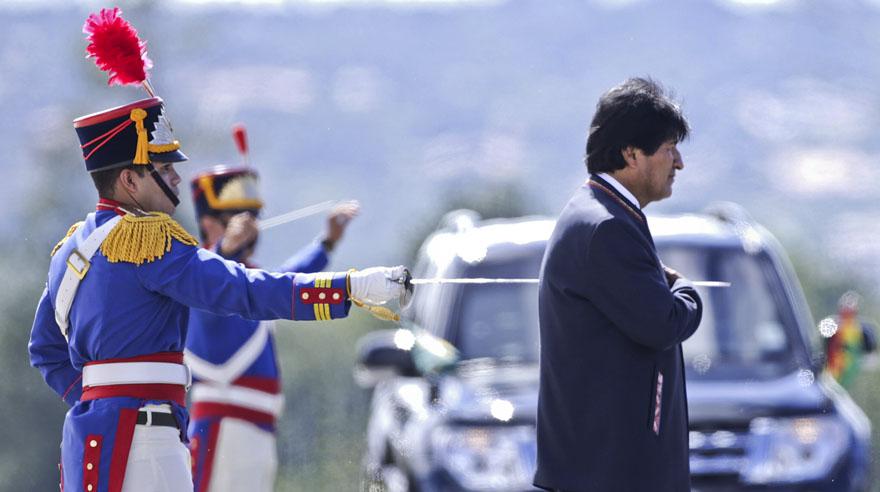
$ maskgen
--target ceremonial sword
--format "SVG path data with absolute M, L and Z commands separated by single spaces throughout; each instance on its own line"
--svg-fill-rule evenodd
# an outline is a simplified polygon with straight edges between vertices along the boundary
M 442 284 L 538 284 L 540 279 L 534 278 L 418 278 L 404 278 L 398 279 L 399 283 L 415 285 Z M 720 281 L 691 281 L 693 285 L 698 287 L 715 288 L 724 288 L 732 286 L 730 282 Z
M 401 293 L 399 301 L 401 308 L 407 307 L 412 298 L 414 291 L 414 286 L 421 285 L 459 284 L 470 285 L 505 284 L 539 284 L 539 278 L 413 278 L 411 274 L 408 270 L 404 270 L 404 276 L 393 280 L 405 286 L 405 290 Z M 695 287 L 714 288 L 726 288 L 731 286 L 731 282 L 719 281 L 693 281 L 691 282 Z

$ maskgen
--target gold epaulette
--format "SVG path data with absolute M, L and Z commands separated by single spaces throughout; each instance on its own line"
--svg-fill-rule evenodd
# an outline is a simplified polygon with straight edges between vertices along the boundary
M 72 235 L 80 225 L 81 225 L 85 222 L 81 221 L 73 224 L 69 229 L 66 234 L 53 248 L 50 253 L 50 257 L 54 256 L 55 254 L 61 247 Z
M 194 246 L 198 244 L 197 240 L 192 236 L 178 223 L 167 214 L 159 212 L 154 212 L 149 215 L 140 217 L 129 214 L 125 215 L 109 234 L 101 246 L 101 253 L 112 263 L 123 261 L 139 265 L 145 262 L 149 262 L 163 257 L 165 253 L 171 250 L 172 240 L 175 239 L 184 244 Z

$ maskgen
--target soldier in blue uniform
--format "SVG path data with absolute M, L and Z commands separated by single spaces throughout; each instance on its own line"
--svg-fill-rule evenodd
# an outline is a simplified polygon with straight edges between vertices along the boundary
M 193 308 L 190 312 L 189 330 L 186 342 L 185 359 L 193 374 L 189 433 L 195 491 L 229 491 L 268 492 L 273 490 L 277 466 L 275 426 L 285 400 L 281 394 L 280 373 L 274 341 L 274 328 L 271 324 L 236 316 L 221 316 Z M 218 167 L 199 174 L 190 183 L 203 246 L 227 259 L 249 265 L 259 233 L 256 218 L 264 204 L 257 194 L 257 175 L 254 169 Z M 285 262 L 278 270 L 309 273 L 322 270 L 329 262 L 329 255 L 358 210 L 357 203 L 338 204 L 330 213 L 323 238 L 305 247 Z
M 48 385 L 72 406 L 65 418 L 62 441 L 62 488 L 97 492 L 193 490 L 188 450 L 183 443 L 189 417 L 183 401 L 192 376 L 182 361 L 190 308 L 254 319 L 328 320 L 347 316 L 353 299 L 380 303 L 399 296 L 402 288 L 396 280 L 404 267 L 374 267 L 360 272 L 316 274 L 276 273 L 250 268 L 197 246 L 197 241 L 170 217 L 177 205 L 178 176 L 172 164 L 186 159 L 165 117 L 163 100 L 154 97 L 77 119 L 74 124 L 88 169 L 100 195 L 96 210 L 74 226 L 52 251 L 47 285 L 38 303 L 29 346 L 31 364 L 40 370 Z

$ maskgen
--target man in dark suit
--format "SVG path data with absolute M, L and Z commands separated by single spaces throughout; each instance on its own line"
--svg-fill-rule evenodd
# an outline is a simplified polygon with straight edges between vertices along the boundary
M 533 483 L 542 489 L 566 491 L 689 491 L 688 419 L 681 343 L 696 331 L 702 315 L 702 303 L 691 283 L 660 263 L 642 208 L 647 204 L 670 196 L 675 173 L 684 167 L 676 145 L 688 135 L 688 125 L 682 113 L 654 81 L 635 78 L 610 90 L 600 98 L 589 132 L 585 158 L 590 177 L 563 209 L 547 247 L 542 268 L 539 296 L 541 339 L 540 386 L 538 412 L 538 469 Z

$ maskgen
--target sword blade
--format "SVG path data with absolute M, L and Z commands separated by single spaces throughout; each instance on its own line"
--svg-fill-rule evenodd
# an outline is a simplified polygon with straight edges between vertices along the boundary
M 265 230 L 271 228 L 300 219 L 322 212 L 331 208 L 337 204 L 338 200 L 329 200 L 297 209 L 275 216 L 265 219 L 259 221 L 258 226 L 259 230 Z
M 539 280 L 536 278 L 430 278 L 428 279 L 411 279 L 412 285 L 437 284 L 537 284 Z
M 538 284 L 540 279 L 534 278 L 427 278 L 423 279 L 410 279 L 411 285 L 446 284 Z M 732 286 L 730 282 L 716 281 L 694 281 L 693 284 L 698 287 L 715 288 L 724 288 Z
M 721 281 L 694 281 L 692 282 L 696 287 L 717 288 L 726 288 L 731 287 L 731 282 Z

